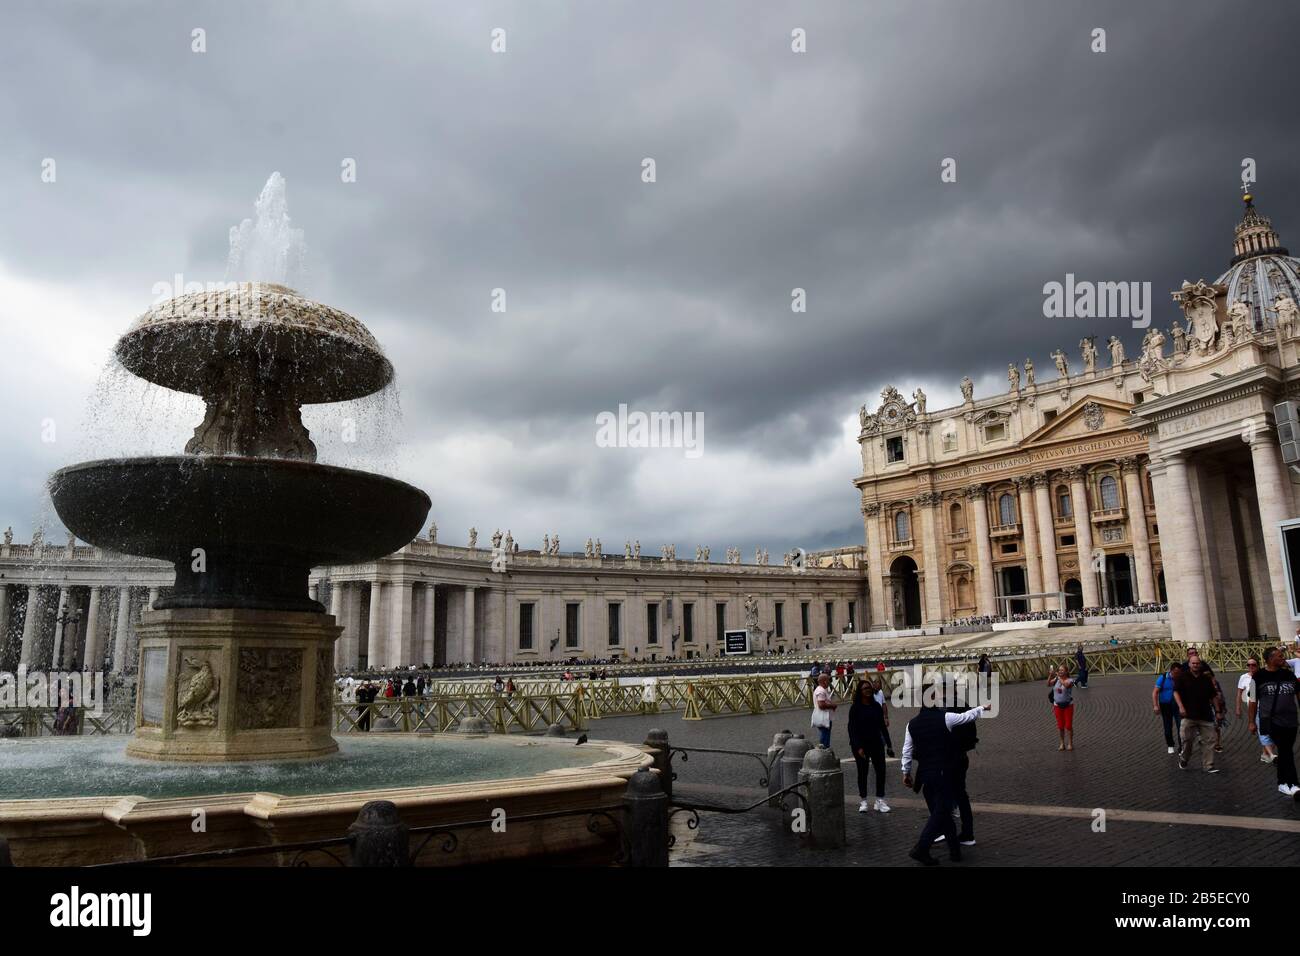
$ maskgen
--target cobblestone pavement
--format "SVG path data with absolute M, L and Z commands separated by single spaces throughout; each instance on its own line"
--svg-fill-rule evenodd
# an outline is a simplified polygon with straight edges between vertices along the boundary
M 1151 676 L 1094 677 L 1089 688 L 1076 692 L 1076 751 L 1061 753 L 1044 684 L 1002 686 L 998 717 L 978 721 L 979 748 L 972 758 L 968 787 L 975 807 L 977 846 L 965 849 L 966 865 L 1227 865 L 1293 864 L 1300 827 L 1300 806 L 1277 792 L 1274 768 L 1258 763 L 1259 748 L 1229 703 L 1229 725 L 1223 733 L 1224 752 L 1216 755 L 1217 775 L 1201 772 L 1199 751 L 1185 772 L 1167 755 L 1159 717 L 1150 711 Z M 858 814 L 856 771 L 850 759 L 844 765 L 849 841 L 844 851 L 815 851 L 784 829 L 777 811 L 758 810 L 738 817 L 704 812 L 698 830 L 686 831 L 683 813 L 673 819 L 680 840 L 673 859 L 679 865 L 913 864 L 906 856 L 925 819 L 923 801 L 902 786 L 898 760 L 888 761 L 886 791 L 894 812 Z M 765 752 L 773 734 L 785 728 L 812 737 L 806 711 L 785 711 L 772 714 L 684 721 L 677 712 L 641 717 L 609 718 L 592 722 L 590 736 L 640 743 L 652 726 L 665 729 L 676 746 Z M 711 754 L 676 755 L 677 799 L 738 808 L 758 800 L 761 766 L 753 759 Z M 893 711 L 891 726 L 896 752 L 901 754 L 904 723 L 915 711 Z M 832 732 L 832 749 L 848 758 L 844 709 Z M 1093 832 L 1094 810 L 1106 810 L 1106 832 Z M 1237 674 L 1219 677 L 1225 689 L 1235 689 Z

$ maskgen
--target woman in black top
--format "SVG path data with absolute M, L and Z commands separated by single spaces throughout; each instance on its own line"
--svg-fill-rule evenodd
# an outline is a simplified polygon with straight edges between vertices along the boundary
M 876 777 L 876 797 L 874 808 L 881 812 L 889 812 L 890 808 L 884 800 L 885 786 L 884 778 L 885 764 L 885 752 L 883 734 L 885 725 L 883 707 L 874 699 L 875 688 L 869 680 L 864 678 L 857 680 L 854 701 L 849 711 L 848 734 L 856 765 L 860 800 L 859 813 L 866 813 L 870 809 L 867 795 L 868 773 L 870 768 L 874 766 Z

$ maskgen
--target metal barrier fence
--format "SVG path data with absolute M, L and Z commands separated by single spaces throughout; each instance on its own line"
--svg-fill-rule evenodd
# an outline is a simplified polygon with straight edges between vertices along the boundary
M 134 704 L 108 708 L 98 715 L 83 708 L 75 708 L 71 721 L 65 719 L 63 732 L 58 729 L 58 708 L 25 707 L 0 709 L 0 737 L 89 736 L 134 732 Z
M 561 682 L 559 692 L 534 695 L 517 692 L 513 695 L 472 693 L 463 695 L 382 699 L 370 705 L 335 704 L 335 730 L 360 731 L 378 721 L 386 717 L 395 725 L 384 729 L 452 731 L 466 718 L 482 718 L 497 732 L 543 732 L 557 722 L 565 731 L 586 729 L 600 718 L 680 711 L 684 720 L 696 720 L 714 716 L 753 714 L 811 707 L 814 682 L 804 674 L 764 674 L 662 678 L 653 684 L 621 686 L 613 682 Z M 1091 675 L 1155 673 L 1172 660 L 1183 660 L 1188 649 L 1181 643 L 1151 641 L 1085 649 Z M 1043 680 L 1061 664 L 1074 672 L 1076 644 L 1055 644 L 1020 652 L 1015 656 L 989 655 L 1001 684 Z M 974 671 L 977 666 L 969 649 L 962 654 L 832 678 L 831 690 L 840 699 L 850 697 L 859 678 L 879 680 L 885 693 L 890 694 L 908 667 L 919 666 L 923 676 L 937 672 Z M 1254 646 L 1240 644 L 1207 646 L 1203 656 L 1217 669 L 1244 668 L 1244 659 Z

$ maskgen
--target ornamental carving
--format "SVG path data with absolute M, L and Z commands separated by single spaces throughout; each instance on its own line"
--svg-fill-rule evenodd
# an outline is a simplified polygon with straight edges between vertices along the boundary
M 236 718 L 237 730 L 248 730 L 293 727 L 298 725 L 301 706 L 303 654 L 300 649 L 272 648 L 242 648 L 239 653 Z
M 1102 408 L 1097 402 L 1087 402 L 1083 408 L 1083 416 L 1086 427 L 1090 430 L 1097 430 L 1101 428 L 1104 422 L 1104 413 Z
M 986 487 L 981 484 L 977 484 L 966 487 L 966 497 L 971 500 L 983 500 L 986 496 Z
M 333 655 L 331 650 L 322 648 L 317 651 L 316 667 L 315 714 L 314 726 L 328 726 L 331 721 L 333 705 Z
M 1180 289 L 1171 293 L 1172 299 L 1179 304 L 1188 320 L 1188 335 L 1195 340 L 1198 353 L 1204 354 L 1212 349 L 1218 332 L 1218 326 L 1216 318 L 1216 298 L 1227 293 L 1226 286 L 1207 283 L 1202 279 L 1195 284 L 1184 281 Z
M 1060 473 L 1062 477 L 1070 481 L 1082 480 L 1085 470 L 1082 466 L 1073 465 L 1061 469 Z
M 176 722 L 178 726 L 191 728 L 206 727 L 216 727 L 221 680 L 214 674 L 211 661 L 204 657 L 183 655 L 182 660 L 182 672 L 176 686 Z
M 1050 486 L 1050 482 L 1049 475 L 1045 472 L 1036 472 L 1030 476 L 1034 488 Z
M 938 492 L 928 491 L 917 495 L 914 500 L 916 504 L 928 507 L 937 505 L 941 502 L 942 497 Z
M 1140 471 L 1141 463 L 1141 459 L 1136 456 L 1124 456 L 1116 459 L 1116 463 L 1120 466 L 1122 473 L 1135 472 Z
M 874 517 L 878 516 L 881 510 L 881 506 L 879 502 L 873 502 L 862 505 L 862 512 L 865 517 Z
M 916 423 L 917 413 L 912 403 L 907 402 L 892 384 L 881 391 L 882 404 L 874 415 L 868 413 L 865 404 L 860 408 L 860 422 L 863 434 L 869 435 L 898 430 Z

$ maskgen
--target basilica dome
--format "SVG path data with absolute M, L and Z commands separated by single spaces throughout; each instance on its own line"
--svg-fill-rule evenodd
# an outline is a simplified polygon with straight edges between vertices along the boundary
M 1252 194 L 1246 193 L 1243 197 L 1246 207 L 1241 222 L 1235 227 L 1234 254 L 1229 269 L 1215 281 L 1227 287 L 1227 308 L 1240 300 L 1249 306 L 1256 329 L 1275 328 L 1277 317 L 1274 304 L 1278 296 L 1285 295 L 1300 303 L 1300 259 L 1290 256 L 1268 218 L 1254 208 Z

